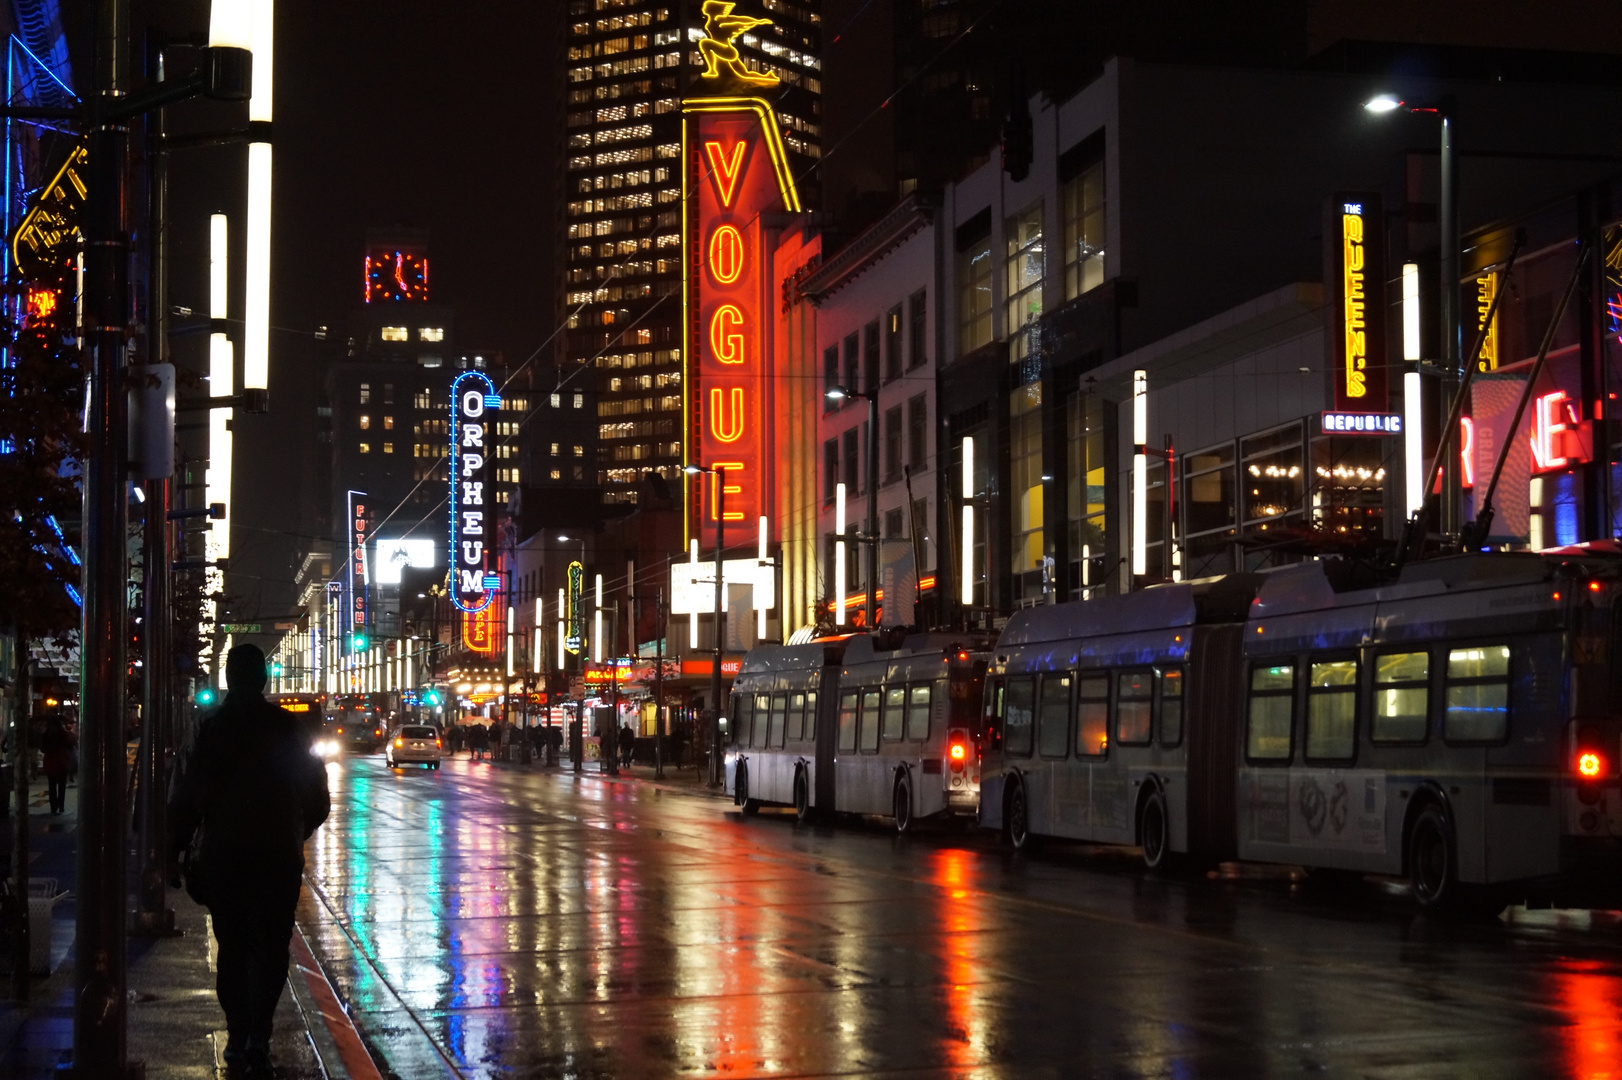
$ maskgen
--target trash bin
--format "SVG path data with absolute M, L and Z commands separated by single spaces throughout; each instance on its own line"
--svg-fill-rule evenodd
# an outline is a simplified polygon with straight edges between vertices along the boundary
M 28 895 L 28 909 L 30 956 L 29 965 L 31 973 L 45 975 L 50 974 L 52 915 L 55 904 L 67 894 L 58 892 L 56 878 L 41 878 L 30 881 Z

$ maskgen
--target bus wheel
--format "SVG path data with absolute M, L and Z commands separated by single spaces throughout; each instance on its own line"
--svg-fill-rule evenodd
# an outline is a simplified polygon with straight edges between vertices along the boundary
M 1139 828 L 1144 861 L 1147 868 L 1153 870 L 1165 867 L 1169 852 L 1169 824 L 1164 794 L 1157 790 L 1150 793 L 1145 800 L 1140 816 Z
M 893 794 L 893 816 L 897 834 L 905 835 L 913 830 L 914 822 L 911 804 L 910 784 L 905 776 L 900 776 L 895 782 Z
M 1450 910 L 1458 899 L 1460 888 L 1457 877 L 1457 859 L 1456 844 L 1452 827 L 1444 813 L 1433 804 L 1422 809 L 1410 829 L 1409 849 L 1411 891 L 1417 904 L 1427 913 L 1440 913 Z
M 737 771 L 736 790 L 736 801 L 745 816 L 752 816 L 758 813 L 760 803 L 749 796 L 749 781 L 747 768 L 741 767 Z
M 799 823 L 805 823 L 809 820 L 811 811 L 809 797 L 809 787 L 805 771 L 801 769 L 796 771 L 793 796 L 796 818 Z
M 1007 841 L 1015 850 L 1027 850 L 1031 845 L 1032 837 L 1029 831 L 1028 806 L 1023 784 L 1016 781 L 1013 785 L 1008 797 L 1008 802 L 1004 817 L 1004 830 Z

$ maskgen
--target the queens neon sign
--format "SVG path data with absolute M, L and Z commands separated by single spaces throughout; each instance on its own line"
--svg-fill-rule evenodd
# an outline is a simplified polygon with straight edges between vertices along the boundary
M 491 604 L 500 585 L 499 575 L 494 572 L 494 496 L 490 482 L 490 460 L 493 456 L 492 428 L 486 414 L 500 409 L 501 400 L 491 380 L 481 372 L 469 371 L 457 377 L 451 387 L 449 537 L 452 600 L 463 612 L 479 612 Z
M 1345 337 L 1344 368 L 1344 394 L 1347 399 L 1363 399 L 1368 393 L 1366 373 L 1368 365 L 1365 270 L 1364 219 L 1361 204 L 1346 203 L 1342 212 L 1343 332 Z

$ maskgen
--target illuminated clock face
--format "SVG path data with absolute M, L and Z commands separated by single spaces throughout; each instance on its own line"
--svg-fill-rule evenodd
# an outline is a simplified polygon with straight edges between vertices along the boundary
M 379 250 L 370 253 L 365 257 L 364 278 L 365 299 L 367 303 L 385 301 L 407 301 L 424 302 L 428 300 L 428 258 L 424 255 L 398 251 Z

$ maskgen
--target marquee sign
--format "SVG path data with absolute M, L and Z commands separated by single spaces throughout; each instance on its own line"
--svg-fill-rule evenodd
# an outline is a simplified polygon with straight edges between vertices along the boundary
M 569 653 L 578 654 L 584 646 L 584 617 L 582 604 L 584 581 L 584 567 L 580 561 L 571 561 L 567 569 L 567 634 L 564 645 Z
M 1321 415 L 1321 430 L 1325 434 L 1383 435 L 1401 434 L 1403 430 L 1401 414 L 1324 411 Z
M 352 633 L 363 630 L 369 621 L 367 600 L 368 576 L 366 550 L 369 537 L 369 513 L 366 492 L 350 490 L 347 493 L 351 548 L 346 577 L 349 599 L 349 628 Z
M 1326 295 L 1335 412 L 1384 412 L 1388 406 L 1384 312 L 1384 221 L 1376 193 L 1339 193 L 1330 200 L 1325 229 Z
M 86 144 L 82 141 L 76 143 L 56 175 L 33 199 L 27 213 L 10 238 L 13 260 L 23 280 L 50 280 L 61 274 L 65 264 L 76 253 L 87 194 L 86 168 L 88 156 Z
M 501 400 L 490 378 L 480 371 L 465 371 L 454 380 L 451 387 L 449 534 L 452 600 L 462 612 L 480 612 L 492 603 L 501 582 L 495 570 L 495 519 L 490 460 L 493 456 L 493 427 L 485 415 L 501 408 Z
M 768 101 L 755 95 L 777 77 L 748 70 L 732 42 L 738 35 L 767 21 L 731 13 L 736 4 L 710 0 L 703 5 L 706 36 L 699 44 L 707 66 L 697 79 L 696 96 L 683 101 L 684 206 L 685 426 L 687 460 L 715 471 L 687 477 L 687 534 L 691 538 L 722 514 L 726 521 L 753 521 L 767 512 L 772 453 L 766 424 L 770 413 L 769 347 L 765 332 L 774 311 L 762 214 L 801 209 L 774 112 Z

